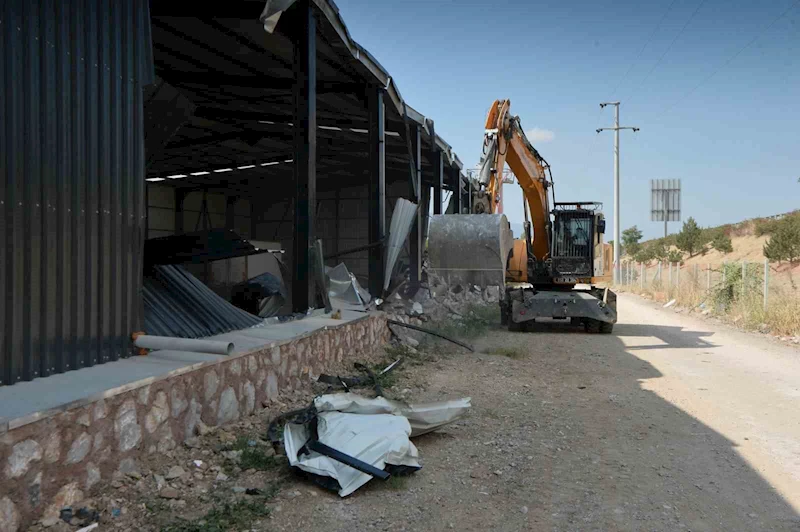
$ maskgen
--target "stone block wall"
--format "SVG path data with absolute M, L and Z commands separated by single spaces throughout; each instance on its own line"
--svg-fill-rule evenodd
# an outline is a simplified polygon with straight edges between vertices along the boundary
M 277 398 L 281 392 L 298 389 L 304 380 L 315 378 L 333 364 L 380 346 L 389 341 L 390 333 L 383 316 L 368 316 L 359 320 L 313 332 L 301 338 L 271 344 L 255 351 L 218 360 L 159 378 L 153 378 L 107 392 L 102 396 L 48 416 L 28 416 L 31 422 L 12 423 L 0 437 L 0 532 L 16 531 L 39 518 L 57 517 L 61 508 L 78 502 L 94 493 L 114 477 L 136 470 L 137 459 L 145 454 L 164 453 L 194 435 L 200 423 L 210 426 L 223 425 L 250 414 L 261 405 Z

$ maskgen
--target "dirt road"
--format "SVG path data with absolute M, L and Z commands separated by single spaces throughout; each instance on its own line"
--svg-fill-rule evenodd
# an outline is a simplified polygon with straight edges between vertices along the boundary
M 425 468 L 405 481 L 385 485 L 375 480 L 344 501 L 301 480 L 291 480 L 279 497 L 267 528 L 281 530 L 542 530 L 800 530 L 800 351 L 760 338 L 661 309 L 634 296 L 621 296 L 619 303 L 621 321 L 610 336 L 589 335 L 543 326 L 535 333 L 510 333 L 496 329 L 476 343 L 481 353 L 451 355 L 407 371 L 398 387 L 410 387 L 414 400 L 472 396 L 474 408 L 470 416 L 455 425 L 416 440 Z M 507 347 L 506 356 L 486 353 L 497 346 Z

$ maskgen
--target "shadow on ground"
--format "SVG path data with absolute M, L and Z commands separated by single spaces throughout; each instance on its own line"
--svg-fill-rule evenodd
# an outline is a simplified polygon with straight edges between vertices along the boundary
M 505 462 L 525 463 L 521 455 L 536 455 L 514 483 L 507 478 L 492 490 L 488 506 L 510 507 L 504 515 L 474 511 L 468 530 L 490 529 L 515 530 L 526 524 L 532 529 L 559 530 L 800 530 L 800 518 L 790 504 L 736 451 L 737 444 L 673 404 L 640 386 L 643 380 L 664 378 L 656 368 L 630 351 L 649 347 L 627 348 L 617 336 L 656 337 L 672 348 L 706 348 L 716 346 L 703 339 L 712 333 L 689 331 L 676 327 L 618 324 L 614 335 L 589 335 L 565 325 L 542 323 L 532 332 L 514 334 L 495 330 L 475 345 L 484 350 L 498 345 L 525 348 L 528 356 L 517 361 L 492 357 L 501 375 L 459 385 L 452 393 L 471 393 L 476 411 L 473 417 L 481 430 L 474 438 L 496 438 L 525 443 L 511 450 Z M 528 384 L 536 408 L 520 409 L 518 390 Z M 442 442 L 441 453 L 455 452 L 467 442 Z M 449 391 L 460 381 L 445 370 L 441 379 Z M 480 366 L 474 373 L 486 375 L 486 355 L 472 355 Z M 513 509 L 524 505 L 530 512 L 518 517 Z M 432 460 L 436 459 L 426 442 L 421 449 Z M 468 461 L 462 465 L 468 472 L 475 464 Z M 467 363 L 463 358 L 458 364 L 463 372 Z

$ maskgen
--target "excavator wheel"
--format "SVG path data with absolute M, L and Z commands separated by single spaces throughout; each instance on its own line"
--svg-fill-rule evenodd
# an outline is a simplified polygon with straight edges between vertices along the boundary
M 614 324 L 591 319 L 587 319 L 584 324 L 585 332 L 592 334 L 612 334 Z
M 508 330 L 511 332 L 520 332 L 524 331 L 526 326 L 525 323 L 519 323 L 514 321 L 512 317 L 508 316 Z

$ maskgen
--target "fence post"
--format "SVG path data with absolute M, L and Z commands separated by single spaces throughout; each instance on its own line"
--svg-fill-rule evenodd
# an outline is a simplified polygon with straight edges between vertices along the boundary
M 645 282 L 645 267 L 643 262 L 641 263 L 640 264 L 640 281 L 641 289 L 644 290 Z
M 680 291 L 680 271 L 681 263 L 677 261 L 676 266 L 676 286 Z
M 697 287 L 699 283 L 698 264 L 694 264 L 694 272 L 693 287 Z
M 710 291 L 711 285 L 711 270 L 710 263 L 708 263 L 707 266 L 707 291 Z
M 763 293 L 763 305 L 765 311 L 767 309 L 768 301 L 768 292 L 769 264 L 768 259 L 764 259 L 764 270 Z
M 741 296 L 743 300 L 744 298 L 746 293 L 745 289 L 746 269 L 746 261 L 742 260 L 741 289 Z
M 671 288 L 673 283 L 672 282 L 672 262 L 669 262 L 669 268 L 668 283 L 668 287 Z
M 723 261 L 722 280 L 722 284 L 725 285 L 726 283 L 726 268 L 727 262 L 725 261 Z

